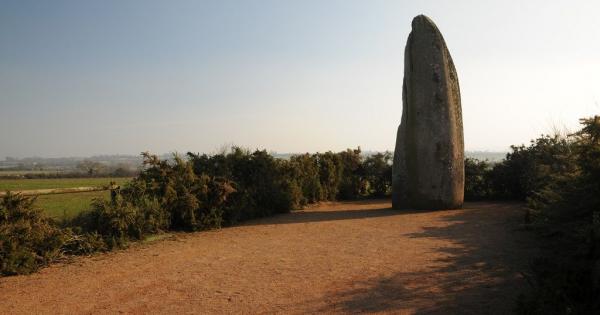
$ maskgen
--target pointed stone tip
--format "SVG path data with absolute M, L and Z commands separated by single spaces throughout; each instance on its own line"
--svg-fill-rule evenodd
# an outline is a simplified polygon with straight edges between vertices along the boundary
M 424 27 L 428 26 L 437 29 L 437 27 L 433 21 L 433 20 L 426 16 L 422 14 L 413 18 L 412 23 L 412 28 L 415 29 Z

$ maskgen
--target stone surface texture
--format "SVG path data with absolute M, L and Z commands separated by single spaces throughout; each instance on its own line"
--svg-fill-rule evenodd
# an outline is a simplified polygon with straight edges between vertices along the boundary
M 461 105 L 458 77 L 451 57 L 441 33 L 431 19 L 422 14 L 413 19 L 411 32 L 408 38 L 405 50 L 403 93 L 403 109 L 401 123 L 398 129 L 395 149 L 393 171 L 393 209 L 453 209 L 462 207 L 464 196 L 464 147 Z

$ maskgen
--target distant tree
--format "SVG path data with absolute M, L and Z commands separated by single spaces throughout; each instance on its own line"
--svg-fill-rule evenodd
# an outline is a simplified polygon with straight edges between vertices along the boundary
M 110 171 L 109 171 L 112 176 L 119 177 L 125 177 L 132 176 L 136 175 L 137 171 L 133 169 L 130 165 L 124 163 L 120 163 L 115 166 L 112 166 Z
M 83 173 L 85 173 L 91 176 L 100 174 L 102 172 L 106 169 L 106 166 L 101 163 L 89 160 L 85 160 L 77 164 L 77 169 L 81 171 Z

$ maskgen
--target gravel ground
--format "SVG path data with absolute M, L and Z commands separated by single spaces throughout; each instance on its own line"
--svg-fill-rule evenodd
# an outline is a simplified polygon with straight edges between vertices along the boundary
M 527 287 L 519 271 L 526 271 L 528 261 L 535 253 L 532 235 L 521 227 L 523 210 L 519 204 L 501 203 L 467 203 L 462 210 L 440 211 L 393 211 L 388 200 L 376 200 L 365 202 L 325 203 L 305 210 L 249 222 L 239 226 L 206 232 L 176 234 L 170 238 L 133 246 L 129 249 L 90 257 L 79 257 L 68 263 L 52 265 L 33 275 L 0 278 L 0 314 L 64 313 L 69 314 L 132 313 L 206 314 L 217 313 L 234 314 L 379 313 L 402 314 L 502 314 L 511 313 L 517 295 Z

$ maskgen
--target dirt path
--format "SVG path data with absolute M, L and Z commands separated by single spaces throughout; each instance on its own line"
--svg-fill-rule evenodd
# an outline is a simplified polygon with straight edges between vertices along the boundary
M 369 312 L 403 314 L 505 314 L 511 312 L 517 294 L 526 286 L 518 271 L 525 270 L 534 245 L 529 234 L 519 228 L 523 213 L 517 204 L 469 203 L 463 210 L 445 211 L 392 211 L 387 201 L 368 202 L 332 203 L 306 210 L 250 222 L 244 225 L 215 231 L 179 235 L 172 239 L 133 247 L 127 250 L 88 258 L 77 258 L 74 263 L 51 266 L 34 275 L 0 278 L 0 314 L 63 313 L 95 314 L 100 313 L 228 313 L 346 313 Z

